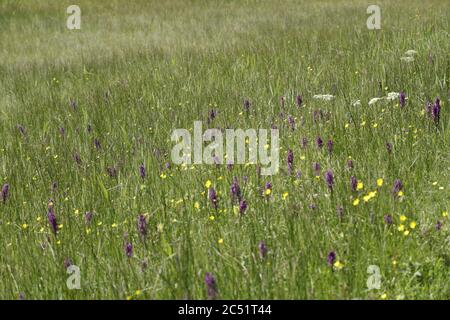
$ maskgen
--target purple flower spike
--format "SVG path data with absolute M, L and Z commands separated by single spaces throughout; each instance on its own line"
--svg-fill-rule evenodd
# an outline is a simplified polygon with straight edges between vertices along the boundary
M 217 194 L 213 187 L 209 188 L 208 193 L 208 197 L 210 200 L 214 208 L 217 209 Z
M 319 149 L 321 149 L 323 146 L 323 139 L 322 141 L 321 137 L 317 137 L 316 140 L 316 144 Z
M 8 197 L 9 193 L 9 188 L 10 188 L 8 183 L 5 183 L 2 188 L 1 192 L 2 196 L 2 200 L 4 204 L 5 203 Z
M 88 224 L 90 223 L 93 217 L 93 213 L 91 211 L 87 211 L 89 212 L 86 212 L 84 216 L 85 220 L 85 223 Z
M 327 259 L 327 263 L 331 266 L 335 263 L 336 259 L 336 253 L 334 251 L 330 251 L 328 254 Z
M 301 107 L 303 101 L 301 95 L 297 95 L 296 98 L 296 103 L 298 107 Z
M 237 199 L 239 202 L 241 199 L 241 192 L 237 177 L 234 177 L 233 180 L 232 185 L 231 183 L 230 191 L 233 202 Z
M 139 173 L 141 178 L 144 179 L 145 179 L 146 175 L 146 170 L 144 165 L 143 164 L 139 166 Z
M 406 103 L 406 94 L 404 92 L 400 92 L 399 97 L 399 102 L 401 107 L 404 107 Z
M 352 191 L 356 191 L 357 189 L 357 182 L 358 182 L 355 176 L 351 176 L 350 179 L 350 186 Z
M 287 158 L 287 163 L 289 176 L 291 174 L 293 166 L 294 156 L 293 151 L 290 149 L 288 149 Z
M 354 168 L 354 164 L 352 159 L 349 159 L 347 162 L 347 166 L 349 169 L 353 169 Z
M 217 291 L 217 286 L 215 277 L 210 273 L 206 273 L 205 276 L 205 281 L 207 292 L 208 299 L 213 300 L 217 297 L 218 292 Z
M 388 154 L 391 154 L 393 149 L 393 145 L 391 143 L 387 142 L 386 143 L 386 147 Z
M 266 257 L 267 253 L 267 251 L 268 251 L 266 246 L 264 242 L 262 241 L 260 241 L 258 246 L 260 258 L 263 259 Z
M 138 231 L 140 235 L 144 238 L 147 234 L 147 222 L 146 217 L 142 214 L 141 213 L 138 217 L 137 226 Z
M 249 100 L 245 99 L 244 102 L 244 110 L 247 112 L 250 110 L 251 104 Z
M 333 150 L 333 145 L 334 145 L 332 140 L 330 140 L 332 139 L 328 140 L 327 144 L 327 148 L 330 155 L 332 154 Z
M 133 247 L 132 243 L 128 242 L 126 242 L 124 247 L 125 253 L 128 258 L 131 258 L 133 254 Z
M 96 149 L 96 150 L 100 150 L 101 149 L 101 145 L 100 141 L 96 138 L 94 140 L 94 145 Z
M 393 219 L 391 215 L 385 215 L 384 218 L 384 222 L 388 225 L 392 225 L 393 223 Z
M 392 191 L 393 194 L 396 195 L 403 189 L 403 185 L 401 181 L 402 180 L 396 179 L 394 182 L 393 188 Z
M 288 118 L 288 123 L 292 131 L 296 130 L 295 129 L 295 120 L 293 116 L 289 115 Z
M 239 210 L 240 214 L 244 214 L 248 206 L 246 201 L 245 200 L 241 200 L 239 204 Z
M 58 226 L 55 213 L 54 214 L 53 202 L 51 202 L 49 203 L 48 212 L 48 219 L 51 229 L 55 235 L 58 231 Z
M 208 124 L 213 121 L 216 117 L 217 115 L 217 111 L 213 109 L 211 109 L 208 114 L 208 121 L 207 119 Z
M 333 191 L 334 178 L 333 174 L 331 170 L 327 170 L 325 174 L 325 180 L 330 191 Z
M 440 124 L 439 123 L 440 117 L 441 106 L 440 105 L 440 100 L 441 99 L 437 98 L 434 105 L 433 105 L 431 113 L 432 118 L 436 125 Z

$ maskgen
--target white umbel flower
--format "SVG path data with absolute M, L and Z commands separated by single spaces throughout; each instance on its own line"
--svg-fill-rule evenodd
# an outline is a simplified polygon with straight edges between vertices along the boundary
M 318 95 L 314 95 L 313 98 L 316 99 L 327 101 L 330 101 L 334 99 L 334 96 L 330 94 L 316 94 Z
M 411 50 L 407 50 L 405 53 L 405 55 L 411 57 L 409 56 L 413 56 L 418 53 L 417 52 L 417 51 L 410 49 Z
M 383 100 L 383 98 L 372 98 L 369 102 L 369 103 L 367 104 L 372 105 L 376 103 L 381 100 Z
M 392 92 L 388 93 L 388 94 L 386 98 L 387 100 L 392 101 L 399 99 L 400 94 L 397 92 Z

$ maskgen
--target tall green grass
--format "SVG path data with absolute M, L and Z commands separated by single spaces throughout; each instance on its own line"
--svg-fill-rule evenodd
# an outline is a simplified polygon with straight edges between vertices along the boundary
M 66 9 L 70 1 L 1 1 L 0 5 L 0 177 L 10 185 L 9 198 L 0 207 L 0 299 L 14 299 L 23 293 L 27 299 L 206 299 L 205 272 L 214 273 L 220 298 L 231 299 L 397 299 L 449 299 L 449 222 L 444 213 L 449 211 L 449 122 L 450 33 L 448 1 L 380 1 L 382 30 L 370 31 L 366 27 L 368 1 L 344 1 L 76 1 L 82 12 L 82 30 L 66 30 Z M 210 109 L 219 110 L 210 128 L 269 128 L 274 123 L 280 130 L 280 173 L 271 177 L 257 177 L 255 165 L 236 166 L 230 171 L 224 166 L 164 166 L 170 159 L 170 133 L 177 128 L 192 128 L 195 120 L 206 121 Z M 249 206 L 244 216 L 236 215 L 230 197 L 230 184 L 236 175 Z M 81 290 L 67 290 L 64 260 L 69 259 L 81 269 Z M 404 90 L 409 100 L 403 109 L 394 101 L 367 106 L 369 99 Z M 426 101 L 438 97 L 442 100 L 441 120 L 437 127 L 424 112 Z M 369 265 L 378 265 L 381 271 L 381 289 L 367 290 Z M 53 198 L 56 217 L 62 227 L 55 237 L 47 221 L 47 203 Z M 294 169 L 301 171 L 300 179 L 286 174 L 286 153 L 289 148 L 294 151 Z M 218 210 L 213 210 L 204 184 L 209 180 L 219 193 Z M 147 214 L 149 233 L 143 241 L 136 228 L 138 214 Z M 334 141 L 333 155 L 313 145 L 317 136 Z M 335 175 L 334 191 L 330 194 L 322 175 L 329 168 Z M 340 269 L 327 265 L 327 255 L 333 250 L 344 267 Z M 404 182 L 403 197 L 394 197 L 391 192 L 396 178 Z M 365 185 L 363 190 L 351 192 L 349 178 L 353 175 Z M 313 94 L 330 93 L 336 96 L 330 103 L 312 99 Z M 399 60 L 409 48 L 418 52 L 411 64 Z M 327 121 L 313 122 L 313 112 L 319 109 L 330 115 Z M 362 196 L 377 189 L 376 180 L 384 179 L 374 198 L 365 204 Z M 273 193 L 266 199 L 260 195 L 265 182 L 273 183 Z M 264 241 L 269 249 L 266 259 L 259 258 L 258 242 Z M 124 251 L 125 240 L 134 243 L 133 258 L 128 258 Z M 289 129 L 286 119 L 288 113 L 296 118 L 296 130 Z M 249 116 L 242 112 L 244 98 L 253 103 Z M 317 179 L 311 167 L 314 162 L 321 163 L 322 173 Z M 286 97 L 285 117 L 280 118 L 280 96 Z M 402 214 L 410 234 L 398 231 Z M 297 93 L 303 95 L 304 107 L 294 106 Z M 144 164 L 148 175 L 143 181 L 139 175 L 139 165 Z M 90 225 L 85 223 L 84 212 L 95 212 Z M 383 216 L 392 215 L 395 224 L 387 227 Z M 111 178 L 106 169 L 114 167 L 118 175 Z M 300 148 L 303 136 L 309 140 L 308 148 Z M 388 154 L 385 142 L 393 143 L 393 154 Z M 351 171 L 346 165 L 350 156 L 355 165 Z M 17 128 L 18 123 L 27 130 L 23 135 Z M 100 142 L 101 150 L 95 149 L 94 138 Z M 352 103 L 359 99 L 363 105 L 356 107 Z M 342 219 L 336 211 L 343 207 Z M 408 225 L 413 221 L 418 225 L 413 229 Z M 78 153 L 81 164 L 73 159 Z

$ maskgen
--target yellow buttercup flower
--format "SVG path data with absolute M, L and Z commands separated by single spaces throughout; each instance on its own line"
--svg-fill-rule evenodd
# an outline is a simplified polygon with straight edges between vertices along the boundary
M 442 213 L 442 217 L 448 217 L 448 213 L 449 212 L 445 211 Z
M 400 221 L 403 222 L 407 220 L 407 217 L 405 215 L 401 215 L 400 217 Z
M 198 210 L 200 209 L 200 204 L 197 200 L 194 204 L 194 208 Z
M 354 205 L 352 206 L 357 206 L 359 204 L 360 200 L 358 198 L 354 200 L 352 204 Z
M 282 196 L 282 199 L 285 200 L 286 200 L 287 196 L 288 198 L 289 193 L 288 192 L 284 192 Z
M 357 186 L 357 190 L 361 190 L 365 187 L 364 186 L 363 182 L 359 181 L 358 180 Z
M 266 189 L 265 192 L 266 197 L 267 196 L 271 194 L 271 189 Z
M 398 230 L 398 231 L 403 232 L 405 229 L 405 227 L 403 224 L 399 225 Z
M 412 221 L 409 225 L 411 229 L 415 229 L 415 228 L 417 224 L 415 221 Z
M 22 224 L 22 229 L 24 229 L 24 230 L 28 228 L 28 225 L 26 224 Z
M 342 264 L 338 259 L 334 264 L 334 266 L 337 270 L 341 270 L 344 266 L 343 262 Z
M 212 183 L 210 180 L 207 180 L 205 183 L 205 187 L 208 189 L 211 187 Z
M 383 180 L 384 179 L 380 178 L 378 179 L 377 180 L 377 186 L 380 187 L 383 185 Z
M 216 218 L 212 215 L 208 218 L 212 221 L 216 220 L 214 219 Z
M 410 232 L 409 230 L 405 230 L 404 232 L 404 236 L 408 236 Z
M 397 197 L 403 197 L 404 195 L 403 191 L 399 191 L 397 195 L 399 196 Z
M 222 238 L 221 237 L 218 241 L 219 244 L 223 244 L 224 243 L 224 239 Z

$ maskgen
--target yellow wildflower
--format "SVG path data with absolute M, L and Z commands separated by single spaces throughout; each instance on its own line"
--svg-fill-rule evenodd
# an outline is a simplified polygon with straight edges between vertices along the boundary
M 380 178 L 378 179 L 377 180 L 377 186 L 380 187 L 383 185 L 383 180 L 384 179 Z
M 209 180 L 208 179 L 205 183 L 205 186 L 208 190 L 212 184 L 213 183 Z

